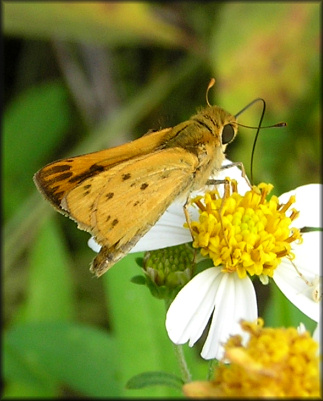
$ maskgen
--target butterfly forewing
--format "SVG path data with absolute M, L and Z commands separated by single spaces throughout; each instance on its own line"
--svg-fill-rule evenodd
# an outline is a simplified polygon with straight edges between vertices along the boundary
M 106 187 L 109 186 L 109 181 L 125 166 L 132 162 L 130 161 L 126 161 L 108 169 L 95 176 L 86 179 L 68 191 L 61 200 L 61 208 L 72 218 L 78 223 L 79 228 L 91 232 L 92 229 L 95 223 L 93 211 L 95 211 L 98 198 Z
M 34 182 L 39 190 L 52 204 L 58 211 L 65 213 L 61 206 L 61 201 L 68 192 L 76 186 L 88 178 L 97 176 L 106 170 L 113 167 L 126 160 L 135 158 L 139 155 L 150 153 L 161 145 L 173 129 L 167 127 L 166 129 L 148 134 L 134 141 L 112 148 L 75 157 L 64 159 L 48 164 L 37 172 L 34 176 Z

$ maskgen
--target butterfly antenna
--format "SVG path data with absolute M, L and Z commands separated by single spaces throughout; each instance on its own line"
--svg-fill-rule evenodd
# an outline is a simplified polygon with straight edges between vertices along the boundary
M 236 123 L 240 126 L 248 128 L 257 129 L 257 130 L 253 144 L 251 156 L 250 169 L 250 180 L 252 184 L 253 182 L 253 165 L 255 150 L 256 145 L 260 129 L 266 128 L 281 127 L 288 125 L 284 122 L 281 122 L 273 125 L 267 126 L 262 127 L 261 124 L 263 120 L 266 108 L 266 104 L 264 99 L 260 98 L 256 98 L 235 115 L 236 118 L 255 103 L 259 101 L 263 102 L 263 107 L 261 115 L 258 126 L 256 127 L 249 126 L 238 123 Z
M 211 103 L 210 105 L 208 97 L 209 90 L 213 87 L 215 83 L 215 79 L 213 78 L 212 77 L 206 91 L 206 102 L 209 107 L 211 107 Z

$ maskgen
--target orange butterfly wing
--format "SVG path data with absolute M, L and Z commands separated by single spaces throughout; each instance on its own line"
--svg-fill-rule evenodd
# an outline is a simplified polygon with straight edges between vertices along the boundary
M 101 251 L 92 264 L 92 269 L 98 277 L 125 255 L 146 232 L 152 227 L 174 199 L 180 194 L 188 192 L 198 165 L 198 159 L 196 155 L 179 147 L 164 148 L 166 143 L 178 134 L 171 128 L 147 134 L 136 140 L 114 148 L 56 161 L 47 165 L 35 174 L 34 179 L 36 185 L 40 191 L 52 204 L 58 211 L 70 217 L 78 223 L 78 227 L 91 233 L 102 246 Z
M 98 275 L 102 274 L 128 252 L 147 231 L 152 227 L 167 208 L 179 194 L 187 194 L 191 186 L 194 174 L 198 165 L 198 159 L 195 155 L 180 148 L 165 149 L 124 162 L 102 173 L 98 176 L 85 180 L 66 195 L 62 201 L 62 206 L 67 212 L 69 216 L 79 223 L 79 227 L 92 233 L 98 243 L 102 245 L 101 251 L 95 260 L 92 269 Z
M 89 178 L 97 175 L 121 162 L 138 156 L 139 155 L 150 153 L 163 144 L 166 138 L 171 132 L 173 128 L 168 128 L 147 134 L 140 138 L 131 142 L 116 147 L 79 156 L 59 160 L 49 164 L 38 171 L 34 176 L 34 181 L 38 189 L 53 206 L 64 215 L 65 213 L 61 206 L 61 201 L 68 192 L 83 181 Z

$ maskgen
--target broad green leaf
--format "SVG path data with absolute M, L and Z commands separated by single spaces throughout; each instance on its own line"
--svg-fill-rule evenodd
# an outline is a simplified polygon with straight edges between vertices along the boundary
M 12 327 L 6 334 L 4 340 L 4 359 L 3 372 L 5 380 L 10 383 L 21 383 L 25 385 L 31 385 L 38 381 L 52 386 L 57 385 L 64 386 L 89 397 L 104 397 L 120 395 L 120 386 L 118 382 L 118 354 L 114 339 L 106 332 L 87 326 L 73 323 L 55 322 L 34 322 Z
M 3 136 L 3 165 L 4 205 L 5 217 L 9 216 L 34 188 L 32 179 L 33 175 L 46 160 L 48 156 L 66 133 L 71 122 L 71 112 L 66 88 L 60 82 L 49 82 L 31 88 L 16 97 L 7 108 L 4 113 Z
M 195 40 L 172 22 L 166 20 L 161 11 L 153 4 L 142 2 L 95 2 L 91 3 L 77 2 L 67 2 L 23 3 L 5 2 L 3 6 L 4 16 L 4 30 L 5 34 L 27 37 L 47 39 L 56 38 L 90 43 L 95 44 L 120 46 L 121 45 L 158 45 L 172 47 L 185 47 L 189 49 L 196 49 Z
M 173 374 L 180 373 L 175 357 L 172 344 L 167 335 L 165 327 L 165 307 L 163 302 L 151 296 L 150 291 L 144 286 L 139 286 L 131 282 L 131 278 L 141 271 L 135 261 L 137 255 L 133 254 L 128 256 L 110 269 L 103 277 L 107 290 L 108 306 L 112 323 L 113 332 L 115 333 L 119 352 L 121 367 L 120 377 L 123 385 L 134 375 L 147 371 L 158 371 L 162 370 Z M 165 397 L 179 395 L 178 391 L 165 387 L 154 387 L 149 389 L 133 390 L 125 390 L 122 396 L 128 397 L 161 396 Z
M 133 389 L 138 389 L 153 386 L 160 385 L 170 387 L 174 387 L 180 391 L 184 383 L 182 379 L 175 375 L 166 372 L 162 372 L 158 371 L 159 372 L 145 372 L 135 376 L 130 379 L 126 384 L 126 388 Z
M 47 220 L 46 224 L 42 224 L 37 234 L 37 236 L 30 251 L 28 284 L 26 301 L 23 309 L 21 318 L 27 321 L 70 320 L 73 316 L 74 309 L 73 284 L 70 268 L 70 262 L 67 250 L 65 246 L 65 239 L 61 232 L 55 219 L 53 218 Z
M 58 386 L 48 382 L 44 384 L 44 383 L 37 381 L 33 381 L 32 378 L 27 378 L 27 380 L 20 382 L 13 382 L 7 383 L 3 391 L 2 399 L 21 399 L 26 398 L 33 399 L 37 398 L 42 399 L 57 398 L 59 395 L 59 391 Z

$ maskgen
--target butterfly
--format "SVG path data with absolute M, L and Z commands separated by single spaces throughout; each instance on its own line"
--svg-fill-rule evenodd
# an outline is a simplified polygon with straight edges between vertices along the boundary
M 90 270 L 99 277 L 129 252 L 139 240 L 157 221 L 175 199 L 183 199 L 183 205 L 191 192 L 199 189 L 207 183 L 210 176 L 220 169 L 225 156 L 226 146 L 235 139 L 238 129 L 236 117 L 217 106 L 211 106 L 207 99 L 207 105 L 186 121 L 172 127 L 147 133 L 140 138 L 122 145 L 83 155 L 59 160 L 51 163 L 40 169 L 34 176 L 34 181 L 38 189 L 57 211 L 76 221 L 79 229 L 89 232 L 101 247 L 100 251 L 93 261 Z M 212 79 L 207 90 L 215 83 Z

